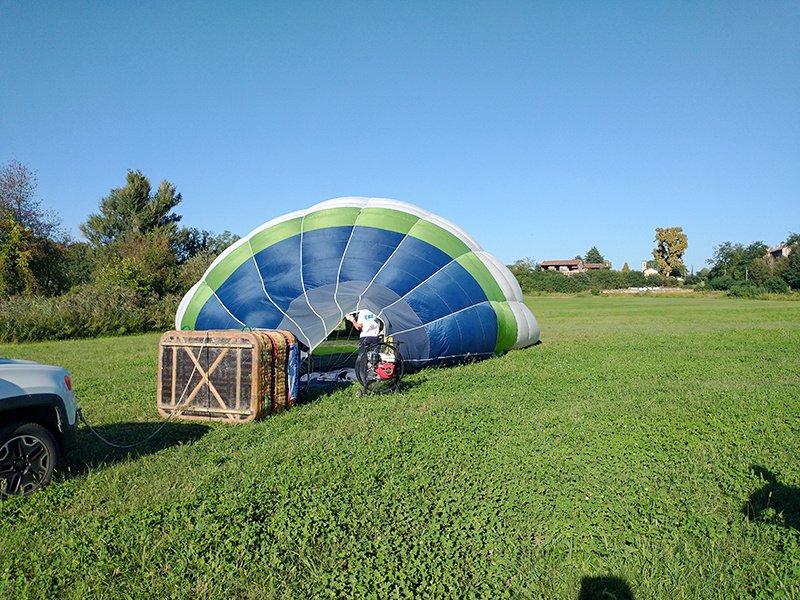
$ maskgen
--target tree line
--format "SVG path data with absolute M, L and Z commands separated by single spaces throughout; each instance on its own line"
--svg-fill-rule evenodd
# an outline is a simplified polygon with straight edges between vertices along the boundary
M 37 194 L 37 175 L 23 163 L 13 160 L 0 168 L 0 340 L 51 339 L 152 330 L 170 326 L 180 294 L 196 282 L 218 254 L 239 237 L 227 231 L 218 235 L 203 229 L 181 226 L 182 217 L 176 210 L 183 198 L 172 183 L 163 180 L 154 191 L 149 179 L 140 171 L 128 170 L 124 186 L 112 189 L 99 203 L 98 212 L 89 215 L 79 227 L 86 241 L 74 240 L 62 230 L 58 216 L 44 208 Z
M 789 248 L 788 256 L 773 257 L 768 253 L 769 247 L 762 241 L 756 241 L 747 245 L 740 243 L 725 242 L 715 247 L 713 256 L 708 260 L 709 268 L 703 270 L 699 275 L 711 289 L 728 290 L 734 295 L 749 296 L 755 295 L 763 291 L 774 293 L 786 293 L 792 290 L 800 290 L 800 234 L 791 232 L 781 245 Z
M 688 246 L 688 239 L 681 227 L 656 228 L 653 258 L 645 264 L 653 272 L 632 271 L 626 262 L 620 271 L 614 271 L 595 245 L 583 256 L 574 257 L 588 263 L 603 263 L 608 268 L 585 271 L 568 275 L 544 269 L 531 258 L 517 261 L 509 266 L 525 292 L 560 292 L 569 293 L 633 287 L 687 286 L 694 288 L 726 291 L 732 296 L 752 297 L 766 294 L 789 293 L 793 290 L 800 290 L 800 234 L 791 233 L 781 245 L 789 248 L 788 256 L 772 257 L 766 244 L 760 240 L 749 244 L 725 242 L 715 247 L 713 256 L 707 261 L 709 266 L 696 273 L 689 273 L 682 258 Z

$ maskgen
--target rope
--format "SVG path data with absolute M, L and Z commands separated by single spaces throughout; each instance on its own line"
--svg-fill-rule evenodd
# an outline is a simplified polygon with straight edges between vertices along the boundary
M 120 449 L 131 449 L 150 441 L 164 429 L 170 421 L 179 411 L 179 409 L 184 401 L 186 393 L 197 369 L 197 364 L 195 364 L 180 397 L 173 410 L 159 427 L 150 434 L 139 441 L 132 444 L 118 444 L 107 439 L 95 429 L 85 418 L 80 408 L 77 409 L 77 416 L 82 423 L 88 428 L 90 432 L 102 442 L 109 446 Z M 207 331 L 204 338 L 198 353 L 198 358 L 207 345 L 209 335 Z

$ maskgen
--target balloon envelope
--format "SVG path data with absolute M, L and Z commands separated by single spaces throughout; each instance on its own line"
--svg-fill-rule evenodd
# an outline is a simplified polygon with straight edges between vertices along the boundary
M 324 341 L 348 313 L 368 308 L 382 320 L 386 334 L 398 343 L 407 365 L 416 366 L 480 358 L 537 343 L 540 331 L 535 318 L 523 302 L 520 287 L 508 269 L 454 224 L 411 204 L 388 199 L 349 197 L 330 200 L 267 222 L 225 250 L 181 301 L 176 317 L 177 329 L 289 329 L 311 350 Z

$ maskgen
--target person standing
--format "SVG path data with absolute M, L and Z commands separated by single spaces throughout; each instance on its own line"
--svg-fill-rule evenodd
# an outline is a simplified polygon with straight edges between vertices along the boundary
M 378 342 L 381 331 L 381 322 L 372 311 L 365 309 L 361 309 L 354 313 L 350 314 L 346 317 L 360 333 L 359 348 L 360 350 L 370 345 Z

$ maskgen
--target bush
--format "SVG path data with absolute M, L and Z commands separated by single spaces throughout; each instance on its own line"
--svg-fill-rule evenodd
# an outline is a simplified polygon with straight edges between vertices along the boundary
M 527 293 L 534 292 L 576 293 L 584 291 L 611 289 L 620 289 L 630 287 L 642 287 L 648 285 L 658 285 L 658 282 L 653 282 L 640 271 L 631 271 L 625 272 L 602 269 L 588 271 L 571 275 L 566 275 L 560 272 L 547 270 L 541 270 L 528 261 L 520 261 L 509 267 L 517 279 L 523 291 Z
M 763 289 L 750 282 L 744 282 L 740 281 L 733 284 L 728 291 L 728 295 L 733 297 L 752 298 L 763 292 Z
M 725 275 L 714 277 L 709 279 L 707 283 L 709 289 L 716 290 L 730 290 L 732 286 L 733 286 L 737 283 L 731 276 Z
M 788 293 L 792 290 L 789 285 L 783 278 L 779 277 L 771 277 L 764 282 L 764 288 L 767 292 L 772 293 Z
M 642 271 L 631 270 L 622 274 L 624 278 L 625 286 L 623 287 L 644 287 L 648 285 L 647 279 Z
M 670 276 L 665 276 L 659 273 L 646 277 L 646 285 L 653 287 L 677 287 L 681 286 L 681 282 L 676 277 Z
M 687 275 L 684 280 L 684 285 L 689 286 L 702 286 L 705 282 L 704 278 L 698 275 Z
M 193 256 L 180 266 L 178 276 L 178 289 L 187 290 L 199 281 L 213 261 L 217 255 L 204 251 L 202 251 Z
M 602 290 L 603 289 L 617 289 L 627 287 L 625 281 L 625 277 L 621 272 L 608 269 L 587 271 L 585 274 L 589 284 L 590 289 Z
M 515 273 L 522 288 L 526 292 L 536 291 L 568 293 L 575 293 L 587 288 L 577 278 L 577 276 L 572 277 L 553 271 L 546 271 L 531 269 L 516 269 Z
M 114 287 L 118 286 L 132 288 L 144 293 L 152 291 L 161 296 L 179 290 L 177 258 L 168 232 L 164 230 L 155 230 L 145 234 L 132 232 L 119 237 L 114 243 L 104 248 L 98 257 L 99 268 L 95 272 L 95 281 L 106 286 Z
M 56 297 L 14 297 L 0 301 L 0 342 L 17 342 L 117 335 L 167 329 L 172 327 L 178 300 L 178 296 L 170 296 L 160 299 L 154 294 L 142 293 L 128 288 L 90 285 L 82 285 L 74 288 L 66 294 Z
M 649 275 L 645 277 L 645 286 L 650 287 L 661 287 L 665 284 L 663 283 L 664 277 L 659 273 L 655 274 Z

